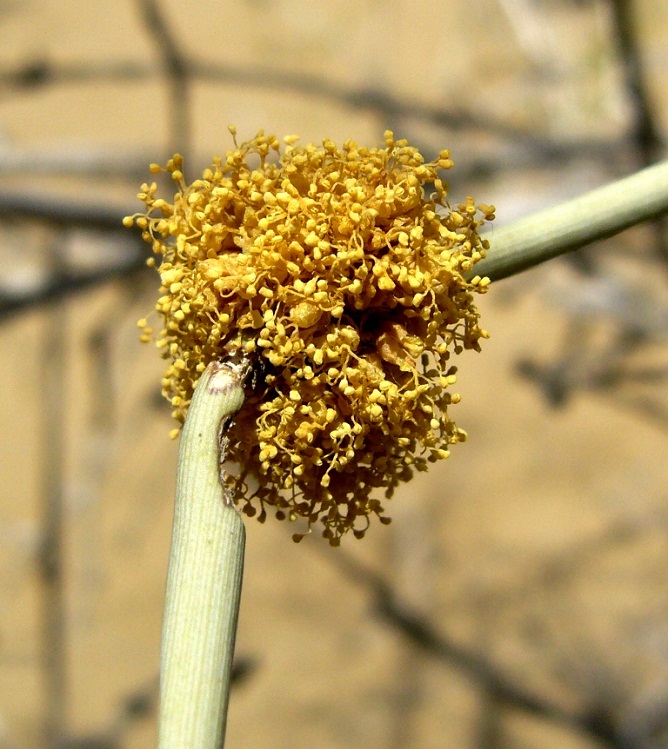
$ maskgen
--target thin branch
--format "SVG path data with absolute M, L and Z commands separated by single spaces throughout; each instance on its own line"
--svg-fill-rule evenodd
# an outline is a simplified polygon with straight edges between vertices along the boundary
M 561 142 L 485 114 L 463 108 L 460 103 L 455 110 L 403 96 L 399 97 L 380 89 L 367 87 L 352 89 L 349 84 L 305 73 L 251 65 L 237 65 L 197 60 L 186 56 L 181 52 L 175 69 L 180 77 L 249 88 L 272 90 L 295 93 L 332 101 L 349 109 L 376 112 L 388 121 L 398 116 L 411 118 L 454 131 L 471 131 L 489 133 L 522 147 L 523 153 L 534 152 L 543 160 L 556 160 L 573 151 L 573 140 Z M 158 66 L 137 61 L 68 63 L 57 63 L 47 60 L 35 60 L 11 70 L 0 71 L 0 87 L 13 91 L 30 91 L 44 86 L 77 83 L 140 81 L 155 78 L 163 73 L 165 64 Z M 606 141 L 594 140 L 588 143 L 580 141 L 575 145 L 578 151 L 584 148 L 585 152 L 599 151 L 611 145 Z
M 0 193 L 0 217 L 15 218 L 31 218 L 56 225 L 94 229 L 112 229 L 127 234 L 127 229 L 123 230 L 122 221 L 123 217 L 134 212 L 135 205 L 130 206 L 110 203 L 93 203 L 78 197 L 57 197 L 50 193 L 37 192 L 33 191 L 19 192 L 2 189 Z M 139 236 L 139 231 L 135 230 Z
M 56 306 L 46 320 L 44 333 L 43 368 L 39 379 L 41 426 L 41 538 L 38 566 L 42 589 L 41 632 L 41 656 L 44 685 L 44 702 L 45 708 L 43 738 L 46 746 L 57 746 L 66 733 L 67 680 L 66 631 L 66 605 L 64 589 L 64 554 L 63 550 L 64 516 L 63 478 L 65 413 L 67 354 L 66 348 L 67 334 L 64 308 Z M 63 267 L 58 246 L 55 242 L 51 254 L 53 271 L 56 277 Z
M 146 270 L 145 255 L 137 255 L 117 265 L 87 273 L 63 274 L 49 278 L 44 284 L 26 293 L 9 295 L 0 293 L 0 322 L 4 322 L 11 315 L 34 309 L 39 306 L 59 301 L 71 294 L 81 292 L 109 282 L 117 278 L 125 277 Z
M 569 201 L 490 231 L 485 235 L 491 245 L 486 258 L 475 266 L 473 274 L 488 277 L 493 281 L 510 276 L 565 253 L 574 251 L 592 242 L 607 238 L 641 222 L 658 217 L 668 212 L 668 160 Z
M 185 56 L 179 48 L 175 36 L 171 31 L 158 0 L 138 0 L 138 4 L 147 31 L 154 40 L 162 61 L 162 68 L 169 81 L 170 110 L 168 120 L 172 127 L 171 144 L 171 152 L 180 152 L 187 163 L 191 146 L 189 66 Z
M 612 0 L 610 4 L 613 16 L 613 22 L 625 75 L 627 92 L 631 101 L 633 113 L 633 138 L 639 149 L 643 165 L 649 165 L 661 156 L 663 149 L 663 140 L 658 122 L 652 108 L 651 97 L 647 89 L 642 52 L 638 39 L 634 15 L 634 4 L 628 0 Z
M 78 143 L 70 144 L 63 142 L 55 150 L 52 145 L 47 148 L 27 148 L 2 145 L 0 149 L 0 176 L 5 177 L 15 175 L 60 175 L 83 177 L 102 182 L 110 177 L 120 177 L 138 179 L 143 178 L 146 173 L 146 166 L 154 157 L 154 151 L 125 148 L 110 150 L 108 145 L 97 148 L 86 148 Z
M 58 227 L 79 227 L 89 229 L 111 230 L 118 233 L 120 241 L 127 245 L 131 235 L 122 225 L 122 218 L 133 211 L 129 208 L 105 203 L 96 204 L 34 192 L 18 193 L 0 190 L 0 218 L 14 219 L 32 219 Z M 21 293 L 8 293 L 0 290 L 0 321 L 13 314 L 61 299 L 69 294 L 85 290 L 123 276 L 139 272 L 145 267 L 146 255 L 143 243 L 137 242 L 136 249 L 128 251 L 127 256 L 114 265 L 90 272 L 72 273 L 61 268 L 57 276 L 49 277 L 37 287 Z M 139 237 L 140 231 L 134 227 L 135 236 Z
M 628 0 L 611 0 L 611 5 L 614 27 L 624 71 L 626 90 L 632 106 L 633 118 L 632 137 L 639 155 L 641 165 L 648 166 L 663 155 L 664 145 L 659 124 L 651 103 L 651 97 L 646 84 L 646 77 L 643 60 L 642 49 L 639 43 L 634 14 L 634 4 Z M 657 251 L 663 260 L 668 262 L 668 223 L 664 220 L 655 222 L 653 227 Z
M 401 633 L 411 644 L 467 674 L 497 702 L 520 709 L 530 714 L 565 726 L 596 738 L 613 749 L 619 746 L 612 723 L 607 716 L 599 712 L 579 714 L 534 694 L 517 684 L 485 657 L 456 643 L 437 631 L 435 627 L 400 601 L 392 587 L 386 580 L 338 549 L 336 554 L 328 555 L 328 559 L 342 570 L 348 578 L 365 586 L 373 597 L 377 613 L 394 629 Z

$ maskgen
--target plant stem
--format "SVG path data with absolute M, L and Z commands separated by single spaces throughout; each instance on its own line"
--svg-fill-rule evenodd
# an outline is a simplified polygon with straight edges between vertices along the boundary
M 487 257 L 476 265 L 470 275 L 486 276 L 495 281 L 513 275 L 559 255 L 578 249 L 589 243 L 609 237 L 633 225 L 668 212 L 668 161 L 664 161 L 606 186 L 596 189 L 577 198 L 490 231 L 484 235 L 491 242 Z
M 161 700 L 159 720 L 159 749 L 220 749 L 223 744 L 244 559 L 245 531 L 241 518 L 220 480 L 225 444 L 224 429 L 244 402 L 244 383 L 249 367 L 247 361 L 230 361 L 210 363 L 197 384 L 184 426 L 180 444 L 173 534 L 169 564 L 161 650 Z

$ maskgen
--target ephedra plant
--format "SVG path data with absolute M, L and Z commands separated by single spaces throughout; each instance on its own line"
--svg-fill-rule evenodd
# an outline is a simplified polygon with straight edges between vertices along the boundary
M 486 339 L 474 301 L 493 281 L 664 212 L 668 207 L 668 164 L 662 164 L 549 211 L 481 236 L 481 226 L 494 218 L 494 207 L 467 200 L 450 206 L 443 174 L 454 165 L 447 150 L 431 162 L 388 130 L 383 147 L 365 148 L 353 143 L 298 146 L 294 135 L 280 141 L 263 133 L 216 158 L 197 181 L 187 184 L 180 155 L 152 172 L 168 172 L 177 189 L 170 199 L 158 197 L 157 183 L 143 185 L 139 196 L 146 210 L 124 221 L 138 224 L 157 257 L 162 291 L 155 308 L 161 325 L 155 334 L 147 319 L 140 321 L 145 341 L 154 337 L 168 364 L 161 386 L 182 426 L 174 525 L 163 629 L 159 742 L 160 749 L 219 749 L 224 738 L 228 690 L 243 567 L 244 531 L 241 513 L 264 522 L 269 516 L 296 524 L 295 542 L 315 528 L 335 547 L 347 533 L 361 539 L 375 522 L 389 523 L 385 502 L 400 483 L 449 455 L 450 447 L 467 436 L 452 420 L 451 409 L 457 402 L 455 356 Z

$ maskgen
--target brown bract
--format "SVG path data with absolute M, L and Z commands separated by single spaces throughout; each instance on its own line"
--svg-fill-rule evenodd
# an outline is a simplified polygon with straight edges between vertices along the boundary
M 162 383 L 176 419 L 183 422 L 196 381 L 209 362 L 239 351 L 248 355 L 262 374 L 230 432 L 229 460 L 238 467 L 227 476 L 242 511 L 263 521 L 271 507 L 279 519 L 305 519 L 307 528 L 321 522 L 324 536 L 335 546 L 347 530 L 362 538 L 373 514 L 389 523 L 375 489 L 390 497 L 396 486 L 433 461 L 449 456 L 449 445 L 466 437 L 450 418 L 447 407 L 460 399 L 452 390 L 456 369 L 450 362 L 451 354 L 478 347 L 484 336 L 472 293 L 486 291 L 488 279 L 464 280 L 487 247 L 477 232 L 484 220 L 493 218 L 493 206 L 476 206 L 471 198 L 454 209 L 446 201 L 446 187 L 438 173 L 453 166 L 446 150 L 433 163 L 388 131 L 382 148 L 364 148 L 349 140 L 340 148 L 328 139 L 320 146 L 295 146 L 296 138 L 288 137 L 283 154 L 277 138 L 262 133 L 219 158 L 191 185 L 184 182 L 180 155 L 166 165 L 179 189 L 171 202 L 157 197 L 156 183 L 141 186 L 146 212 L 125 220 L 128 226 L 135 221 L 162 260 L 159 269 L 162 285 L 156 309 L 165 324 L 156 341 L 170 362 Z M 146 339 L 153 332 L 140 320 Z

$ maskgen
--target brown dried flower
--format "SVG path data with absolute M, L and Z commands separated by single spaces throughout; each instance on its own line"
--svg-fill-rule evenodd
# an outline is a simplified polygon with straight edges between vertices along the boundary
M 471 293 L 486 291 L 488 278 L 465 279 L 488 245 L 477 234 L 481 223 L 493 217 L 493 206 L 476 206 L 471 198 L 453 210 L 438 172 L 453 167 L 448 150 L 427 164 L 419 151 L 386 131 L 384 148 L 364 148 L 349 140 L 340 148 L 328 139 L 321 146 L 295 146 L 296 137 L 288 137 L 283 155 L 278 140 L 260 131 L 255 138 L 228 151 L 189 186 L 183 180 L 181 156 L 176 155 L 166 166 L 178 188 L 172 203 L 157 197 L 156 183 L 141 186 L 146 212 L 124 220 L 129 227 L 135 221 L 162 260 L 159 269 L 162 285 L 156 309 L 165 322 L 157 342 L 170 362 L 162 383 L 176 419 L 183 422 L 196 381 L 209 362 L 239 351 L 254 360 L 261 376 L 230 432 L 229 460 L 238 466 L 227 478 L 244 513 L 264 520 L 270 507 L 279 519 L 305 518 L 308 528 L 322 522 L 324 536 L 335 546 L 347 530 L 362 538 L 373 514 L 390 522 L 373 490 L 382 489 L 389 498 L 398 484 L 449 453 L 449 445 L 466 437 L 450 418 L 447 407 L 460 399 L 451 389 L 456 379 L 450 356 L 465 349 L 479 349 L 479 339 L 486 337 Z M 433 194 L 425 198 L 425 185 L 433 184 Z M 142 319 L 145 339 L 153 332 Z

